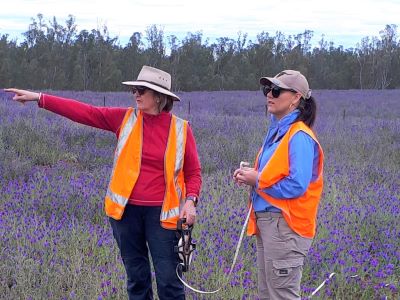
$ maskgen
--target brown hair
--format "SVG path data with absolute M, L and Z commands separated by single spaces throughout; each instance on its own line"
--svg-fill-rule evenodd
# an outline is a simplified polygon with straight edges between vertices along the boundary
M 154 91 L 155 95 L 156 100 L 157 98 L 158 108 L 159 112 L 160 112 L 164 111 L 169 112 L 172 110 L 173 106 L 173 102 L 174 102 L 172 97 L 158 92 Z

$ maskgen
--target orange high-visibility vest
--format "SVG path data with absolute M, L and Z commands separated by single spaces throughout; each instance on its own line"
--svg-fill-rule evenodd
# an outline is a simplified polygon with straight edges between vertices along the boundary
M 312 130 L 307 125 L 302 122 L 295 122 L 290 127 L 288 131 L 283 137 L 272 156 L 260 173 L 258 180 L 258 187 L 256 192 L 264 199 L 274 206 L 282 210 L 283 217 L 287 222 L 290 228 L 301 236 L 311 238 L 315 236 L 317 211 L 323 187 L 323 164 L 324 156 L 323 151 Z M 309 135 L 318 145 L 319 151 L 319 156 L 318 175 L 317 179 L 309 184 L 305 193 L 300 197 L 288 199 L 276 199 L 265 193 L 263 189 L 267 188 L 289 175 L 289 140 L 299 131 L 303 131 Z M 252 211 L 247 230 L 247 235 L 254 235 L 257 231 L 254 211 Z M 255 169 L 258 170 L 258 159 L 263 149 L 261 149 L 256 158 Z
M 121 127 L 119 138 L 115 152 L 112 172 L 110 181 L 105 199 L 105 209 L 106 215 L 117 220 L 121 219 L 130 195 L 135 185 L 140 173 L 142 149 L 143 137 L 143 113 L 130 107 L 124 117 Z M 179 215 L 180 204 L 185 194 L 185 187 L 183 170 L 183 166 L 187 133 L 187 121 L 172 115 L 167 145 L 164 158 L 164 173 L 166 185 L 162 208 L 160 218 L 161 224 L 164 228 L 171 229 L 175 229 Z

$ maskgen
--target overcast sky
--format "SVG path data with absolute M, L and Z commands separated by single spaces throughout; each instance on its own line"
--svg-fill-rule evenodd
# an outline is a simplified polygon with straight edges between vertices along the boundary
M 54 15 L 63 26 L 69 14 L 75 16 L 78 31 L 85 29 L 90 30 L 106 25 L 112 37 L 117 36 L 121 44 L 125 46 L 132 33 L 137 31 L 144 33 L 148 26 L 154 24 L 163 28 L 165 37 L 174 34 L 180 39 L 184 38 L 188 32 L 202 31 L 204 39 L 208 37 L 212 42 L 219 37 L 229 37 L 235 39 L 240 31 L 248 34 L 248 39 L 256 41 L 256 35 L 264 31 L 274 36 L 277 30 L 287 35 L 303 33 L 305 29 L 314 31 L 313 45 L 317 44 L 323 33 L 326 41 L 333 41 L 335 46 L 342 45 L 346 48 L 355 47 L 362 37 L 369 36 L 379 36 L 379 31 L 383 29 L 386 24 L 394 24 L 400 27 L 400 0 L 250 0 L 232 1 L 220 0 L 106 0 L 2 0 L 0 7 L 0 34 L 8 34 L 13 39 L 17 38 L 19 42 L 23 40 L 21 33 L 27 31 L 32 18 L 41 12 L 46 20 L 50 20 Z

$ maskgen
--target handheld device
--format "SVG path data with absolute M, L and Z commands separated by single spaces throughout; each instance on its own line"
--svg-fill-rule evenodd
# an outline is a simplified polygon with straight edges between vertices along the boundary
M 177 223 L 177 234 L 179 239 L 177 244 L 174 248 L 175 253 L 177 253 L 181 261 L 180 265 L 183 272 L 188 272 L 189 268 L 192 258 L 193 253 L 196 248 L 196 244 L 192 240 L 192 233 L 193 225 L 188 225 L 186 222 L 186 218 L 180 218 Z
M 249 162 L 241 161 L 240 164 L 240 169 L 243 169 L 245 167 L 250 167 L 250 163 Z

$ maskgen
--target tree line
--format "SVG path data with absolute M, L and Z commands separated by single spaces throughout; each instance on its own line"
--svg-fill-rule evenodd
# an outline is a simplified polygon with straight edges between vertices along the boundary
M 74 16 L 69 15 L 64 25 L 60 24 L 54 16 L 51 20 L 45 20 L 42 14 L 38 14 L 23 35 L 24 39 L 20 44 L 15 40 L 10 40 L 8 34 L 0 32 L 0 86 L 8 87 L 12 86 L 36 89 L 109 91 L 123 90 L 122 81 L 135 79 L 143 64 L 160 68 L 170 72 L 173 78 L 173 90 L 178 91 L 211 90 L 255 90 L 259 88 L 258 79 L 262 76 L 273 75 L 284 69 L 297 69 L 307 76 L 313 89 L 375 89 L 400 88 L 400 40 L 397 35 L 397 24 L 386 25 L 379 33 L 379 37 L 365 37 L 353 48 L 345 49 L 341 46 L 336 46 L 322 35 L 317 47 L 312 47 L 311 42 L 313 31 L 307 30 L 295 35 L 287 35 L 278 31 L 273 35 L 264 31 L 257 35 L 256 41 L 249 40 L 246 33 L 239 32 L 236 38 L 221 37 L 212 43 L 201 32 L 189 33 L 181 41 L 174 35 L 166 36 L 162 27 L 154 25 L 148 26 L 144 33 L 134 32 L 126 45 L 121 45 L 117 37 L 111 37 L 106 26 L 96 29 L 78 31 Z

